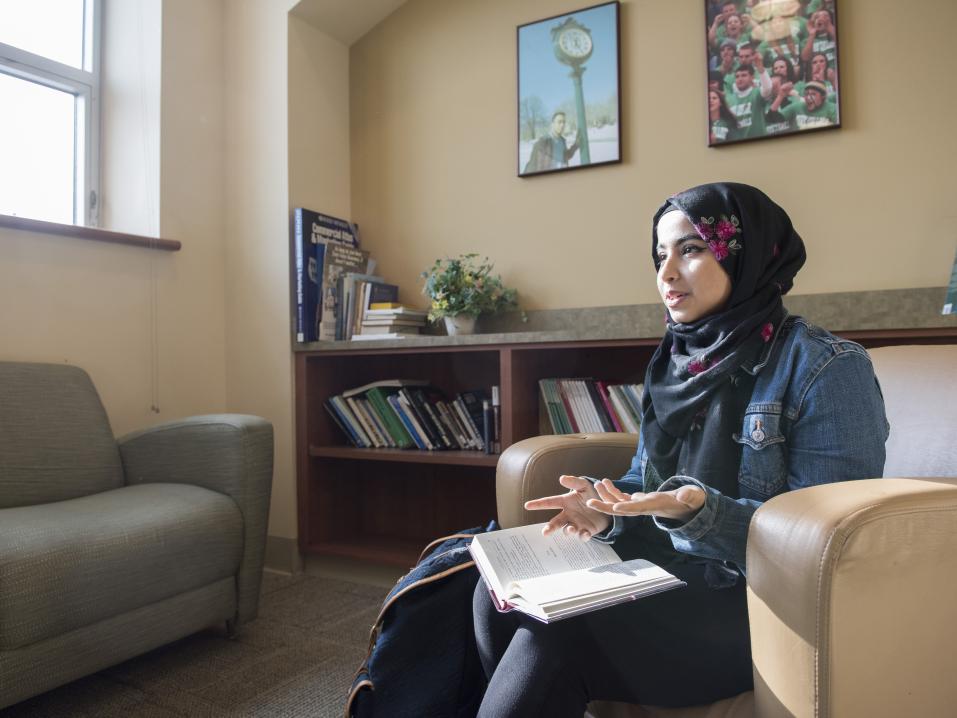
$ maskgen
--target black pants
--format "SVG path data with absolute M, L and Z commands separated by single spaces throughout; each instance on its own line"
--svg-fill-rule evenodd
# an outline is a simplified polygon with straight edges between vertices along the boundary
M 730 588 L 714 589 L 705 584 L 703 565 L 686 562 L 680 555 L 666 564 L 658 554 L 657 562 L 687 582 L 688 586 L 546 625 L 517 612 L 503 614 L 496 611 L 483 581 L 479 581 L 473 601 L 476 638 L 482 664 L 489 682 L 479 713 L 480 718 L 533 718 L 537 716 L 581 718 L 589 700 L 609 700 L 673 707 L 708 703 L 752 689 L 752 670 L 744 580 Z

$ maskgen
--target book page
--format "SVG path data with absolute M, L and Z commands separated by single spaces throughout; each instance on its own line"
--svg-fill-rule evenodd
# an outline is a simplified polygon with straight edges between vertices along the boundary
M 503 599 L 511 593 L 510 584 L 525 579 L 615 563 L 621 560 L 611 546 L 594 541 L 583 542 L 558 531 L 544 537 L 540 531 L 545 524 L 541 523 L 477 535 L 473 541 L 473 555 L 482 565 L 483 574 L 494 584 L 493 588 Z
M 560 605 L 571 599 L 588 596 L 590 602 L 599 601 L 603 596 L 621 593 L 620 589 L 625 589 L 628 594 L 643 586 L 651 588 L 659 584 L 673 581 L 671 574 L 654 564 L 642 559 L 635 559 L 630 561 L 613 565 L 607 565 L 570 573 L 548 575 L 514 582 L 512 590 L 526 601 L 535 604 L 544 605 L 554 603 Z

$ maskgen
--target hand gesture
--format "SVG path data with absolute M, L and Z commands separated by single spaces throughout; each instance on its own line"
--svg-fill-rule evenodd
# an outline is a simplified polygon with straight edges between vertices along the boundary
M 755 69 L 757 70 L 759 74 L 763 73 L 765 69 L 764 60 L 763 54 L 759 52 L 755 52 L 753 57 L 753 61 Z
M 589 499 L 586 505 L 595 510 L 607 514 L 624 516 L 651 515 L 685 522 L 691 519 L 705 503 L 705 492 L 697 486 L 686 485 L 670 491 L 645 493 L 637 492 L 629 495 L 621 491 L 606 478 L 594 486 L 601 500 Z
M 781 84 L 779 88 L 779 95 L 783 98 L 789 95 L 793 88 L 794 84 L 791 82 L 787 82 Z
M 566 534 L 586 541 L 594 535 L 608 529 L 612 520 L 604 513 L 590 508 L 587 504 L 590 500 L 598 500 L 599 496 L 590 480 L 577 476 L 563 475 L 558 478 L 560 484 L 570 490 L 566 493 L 528 501 L 524 504 L 527 510 L 558 509 L 559 513 L 544 525 L 542 533 L 547 535 L 557 530 L 564 530 Z

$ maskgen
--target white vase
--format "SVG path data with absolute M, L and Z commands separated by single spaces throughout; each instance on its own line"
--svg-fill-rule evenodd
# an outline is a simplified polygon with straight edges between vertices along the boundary
M 448 335 L 469 335 L 475 333 L 476 318 L 463 315 L 445 316 L 444 321 Z

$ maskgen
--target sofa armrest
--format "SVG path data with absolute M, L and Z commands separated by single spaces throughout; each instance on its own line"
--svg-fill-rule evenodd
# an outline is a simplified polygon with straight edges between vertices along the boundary
M 127 484 L 164 482 L 193 484 L 231 496 L 239 507 L 244 523 L 244 549 L 238 575 L 238 621 L 244 622 L 255 617 L 257 613 L 270 500 L 273 466 L 273 431 L 270 423 L 256 416 L 225 414 L 200 416 L 165 423 L 123 436 L 118 442 Z
M 747 553 L 749 611 L 754 669 L 756 714 L 762 716 L 851 716 L 950 715 L 957 704 L 957 653 L 952 649 L 957 639 L 954 608 L 957 603 L 957 478 L 945 479 L 873 479 L 817 486 L 779 495 L 758 508 L 750 526 Z
M 593 433 L 587 434 L 553 435 L 539 436 L 517 442 L 506 449 L 498 461 L 496 475 L 496 493 L 499 524 L 505 528 L 548 520 L 554 511 L 528 511 L 524 509 L 524 501 L 566 491 L 558 482 L 559 475 L 566 474 L 617 479 L 626 473 L 637 450 L 637 435 L 625 433 Z

